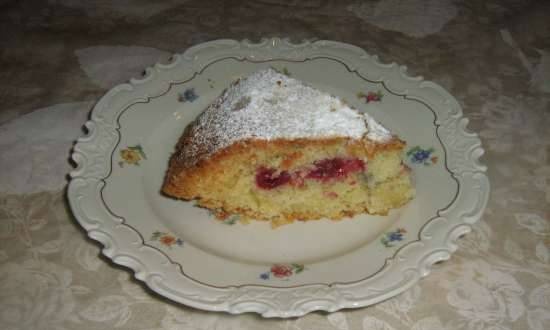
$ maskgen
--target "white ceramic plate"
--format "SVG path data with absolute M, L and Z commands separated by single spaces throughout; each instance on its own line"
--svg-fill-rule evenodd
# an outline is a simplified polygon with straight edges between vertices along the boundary
M 433 263 L 447 259 L 456 248 L 455 239 L 470 231 L 470 225 L 480 218 L 488 198 L 489 186 L 484 167 L 477 162 L 483 152 L 477 135 L 465 131 L 466 121 L 456 100 L 440 87 L 419 77 L 407 77 L 404 67 L 380 63 L 377 58 L 354 46 L 330 41 L 296 44 L 278 38 L 255 43 L 221 40 L 201 44 L 173 57 L 170 63 L 147 69 L 145 76 L 115 87 L 97 103 L 86 126 L 90 134 L 78 140 L 72 156 L 78 167 L 72 174 L 68 195 L 75 216 L 91 237 L 104 245 L 103 253 L 119 264 L 130 267 L 152 290 L 175 301 L 201 309 L 234 313 L 256 312 L 268 317 L 299 316 L 315 310 L 333 311 L 373 304 L 402 292 L 428 273 Z M 208 212 L 189 203 L 165 198 L 159 192 L 170 154 L 185 126 L 234 79 L 270 66 L 342 98 L 361 111 L 367 111 L 408 143 L 407 161 L 413 172 L 417 196 L 408 204 L 384 217 L 363 215 L 337 222 L 325 220 L 287 225 L 274 230 L 265 222 L 240 223 L 235 217 L 223 222 L 214 219 Z

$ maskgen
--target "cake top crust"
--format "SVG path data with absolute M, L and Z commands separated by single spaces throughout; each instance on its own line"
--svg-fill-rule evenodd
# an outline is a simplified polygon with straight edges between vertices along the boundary
M 248 139 L 256 139 L 267 140 L 282 139 L 348 137 L 356 139 L 366 138 L 378 142 L 389 141 L 393 136 L 388 130 L 366 113 L 361 113 L 345 104 L 341 99 L 309 86 L 298 80 L 287 76 L 270 68 L 258 71 L 245 78 L 237 80 L 200 114 L 189 130 L 187 138 L 182 141 L 185 145 L 178 147 L 178 157 L 189 166 L 203 158 L 236 142 Z

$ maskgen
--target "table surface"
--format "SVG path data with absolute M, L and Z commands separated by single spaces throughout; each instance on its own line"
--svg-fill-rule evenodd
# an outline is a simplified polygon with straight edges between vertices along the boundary
M 0 237 L 0 329 L 295 329 L 409 329 L 424 330 L 449 329 L 537 330 L 550 329 L 550 21 L 549 1 L 519 1 L 431 0 L 327 1 L 323 0 L 189 1 L 25 1 L 1 0 L 0 5 Z M 178 305 L 151 292 L 131 276 L 130 272 L 100 255 L 100 246 L 86 237 L 67 207 L 65 191 L 71 146 L 78 136 L 93 104 L 114 85 L 139 75 L 143 68 L 201 42 L 222 38 L 257 40 L 273 36 L 288 37 L 295 41 L 324 39 L 356 44 L 385 61 L 406 65 L 412 75 L 420 75 L 445 87 L 458 99 L 470 121 L 468 128 L 479 134 L 486 152 L 482 159 L 487 166 L 492 188 L 489 204 L 481 221 L 474 225 L 474 231 L 459 241 L 459 249 L 450 260 L 436 266 L 430 275 L 405 293 L 372 307 L 329 313 L 315 312 L 294 320 L 265 319 L 253 314 L 240 315 L 206 312 Z

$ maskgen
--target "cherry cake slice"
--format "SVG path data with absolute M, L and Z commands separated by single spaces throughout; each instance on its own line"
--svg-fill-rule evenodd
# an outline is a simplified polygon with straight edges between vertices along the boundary
M 247 219 L 268 220 L 274 227 L 298 220 L 305 221 L 323 218 L 340 219 L 362 213 L 385 214 L 391 209 L 405 205 L 414 195 L 409 169 L 401 163 L 405 143 L 366 113 L 361 113 L 338 98 L 271 69 L 264 69 L 233 82 L 185 129 L 171 157 L 162 190 L 165 195 L 182 200 L 195 200 L 199 206 L 211 209 L 220 219 L 235 214 Z

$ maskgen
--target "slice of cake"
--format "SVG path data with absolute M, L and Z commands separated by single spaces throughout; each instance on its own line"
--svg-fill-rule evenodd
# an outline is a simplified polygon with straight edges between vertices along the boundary
M 339 219 L 360 213 L 385 214 L 391 209 L 401 206 L 411 199 L 414 193 L 407 168 L 402 162 L 402 153 L 405 143 L 368 115 L 351 108 L 339 99 L 271 69 L 266 69 L 234 82 L 185 129 L 170 160 L 162 191 L 169 196 L 185 200 L 196 200 L 198 205 L 212 210 L 220 218 L 235 214 L 247 219 L 270 220 L 274 226 L 298 220 L 309 220 L 323 218 Z

